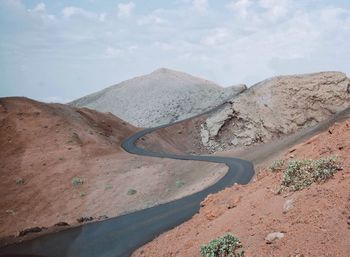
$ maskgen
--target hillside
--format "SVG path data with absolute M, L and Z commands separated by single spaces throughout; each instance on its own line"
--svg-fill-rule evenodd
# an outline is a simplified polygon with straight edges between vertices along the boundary
M 350 107 L 350 81 L 345 74 L 338 72 L 322 72 L 319 73 L 289 76 L 279 76 L 261 82 L 250 88 L 242 94 L 226 103 L 223 108 L 211 114 L 201 125 L 201 140 L 204 146 L 210 151 L 219 151 L 236 148 L 242 148 L 271 141 L 305 128 L 311 127 L 326 119 L 332 115 Z
M 133 257 L 181 256 L 186 257 L 200 256 L 199 250 L 201 246 L 226 233 L 230 233 L 238 238 L 242 243 L 246 257 L 275 256 L 290 256 L 294 257 L 311 256 L 348 256 L 350 249 L 350 196 L 349 191 L 350 181 L 350 114 L 350 108 L 345 116 L 322 132 L 282 152 L 276 159 L 287 163 L 294 160 L 315 159 L 336 156 L 341 166 L 333 176 L 324 182 L 314 183 L 306 188 L 296 191 L 285 189 L 280 191 L 284 168 L 280 171 L 271 172 L 271 162 L 265 163 L 253 181 L 245 186 L 235 185 L 216 194 L 210 195 L 202 203 L 200 211 L 188 221 L 156 238 L 152 241 L 134 252 Z M 279 233 L 283 238 L 271 237 L 272 233 Z
M 153 127 L 177 121 L 199 114 L 216 106 L 245 90 L 246 87 L 242 85 L 235 87 L 223 88 L 210 81 L 195 77 L 185 73 L 167 69 L 161 68 L 149 74 L 131 79 L 107 88 L 103 90 L 76 100 L 70 103 L 72 106 L 81 107 L 87 107 L 104 112 L 110 112 L 132 124 L 139 127 Z
M 272 143 L 290 136 L 289 141 L 299 138 L 313 130 L 316 125 L 320 125 L 334 115 L 350 106 L 349 80 L 343 73 L 335 72 L 323 72 L 320 73 L 290 76 L 280 76 L 260 82 L 224 104 L 217 111 L 163 128 L 145 136 L 138 144 L 153 150 L 203 154 L 226 151 L 228 155 L 239 156 L 253 160 L 255 146 L 260 145 L 267 153 L 266 143 L 270 144 L 268 152 L 272 153 L 277 146 Z M 257 150 L 257 154 L 262 158 L 261 151 Z M 163 139 L 160 143 L 159 138 Z
M 185 196 L 211 184 L 225 174 L 227 168 L 222 165 L 151 158 L 127 154 L 120 146 L 122 140 L 136 132 L 136 128 L 113 115 L 84 108 L 75 108 L 60 104 L 47 104 L 24 98 L 13 97 L 9 98 L 0 98 L 0 192 L 1 196 L 0 205 L 0 244 L 8 242 L 7 237 L 18 236 L 20 231 L 33 227 L 50 227 L 59 222 L 66 222 L 73 226 L 78 224 L 77 219 L 91 216 L 94 220 L 117 216 L 123 213 L 144 208 Z M 127 195 L 130 190 L 137 191 L 132 195 Z

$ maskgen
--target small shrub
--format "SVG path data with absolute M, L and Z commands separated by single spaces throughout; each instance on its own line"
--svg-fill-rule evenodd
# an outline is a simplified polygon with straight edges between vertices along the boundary
M 293 191 L 300 190 L 309 186 L 315 182 L 323 182 L 332 176 L 336 171 L 342 169 L 337 161 L 336 157 L 329 157 L 327 158 L 321 158 L 317 160 L 295 160 L 289 161 L 286 169 L 284 170 L 281 185 L 288 188 Z
M 200 251 L 201 257 L 240 257 L 244 256 L 244 253 L 243 248 L 241 242 L 237 238 L 230 234 L 225 234 L 223 236 L 213 240 L 206 245 L 201 246 Z
M 105 186 L 105 190 L 109 190 L 113 188 L 113 186 L 108 184 L 108 185 Z
M 284 160 L 274 160 L 269 167 L 269 170 L 272 172 L 277 172 L 282 171 L 285 163 Z
M 175 184 L 177 188 L 180 188 L 185 185 L 185 182 L 180 179 L 176 180 Z
M 83 179 L 78 177 L 74 177 L 71 182 L 72 185 L 75 186 L 81 185 L 85 182 L 84 181 Z
M 15 181 L 17 185 L 23 185 L 25 183 L 25 179 L 21 178 L 17 178 Z
M 134 189 L 130 189 L 127 191 L 127 195 L 133 195 L 137 193 L 138 192 Z

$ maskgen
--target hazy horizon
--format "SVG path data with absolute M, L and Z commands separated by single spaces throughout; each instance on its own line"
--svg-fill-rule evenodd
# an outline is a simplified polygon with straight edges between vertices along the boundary
M 149 73 L 161 67 L 177 70 L 212 81 L 222 86 L 228 86 L 242 83 L 250 85 L 272 76 L 327 71 L 339 71 L 350 74 L 350 65 L 347 60 L 350 56 L 350 2 L 345 0 L 330 1 L 322 0 L 253 0 L 218 1 L 208 0 L 179 0 L 169 1 L 151 0 L 146 2 L 141 0 L 127 1 L 108 0 L 104 1 L 88 0 L 71 1 L 1 0 L 0 5 L 0 30 L 1 34 L 0 47 L 0 74 L 2 81 L 0 96 L 24 96 L 43 101 L 66 102 L 89 94 L 131 78 Z

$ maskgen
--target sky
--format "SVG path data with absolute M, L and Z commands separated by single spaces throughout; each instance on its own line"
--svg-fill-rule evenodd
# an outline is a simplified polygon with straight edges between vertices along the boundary
M 0 0 L 0 96 L 24 96 L 47 102 L 67 102 L 136 76 L 147 74 L 158 68 L 163 67 L 186 72 L 215 82 L 222 86 L 229 86 L 243 83 L 249 86 L 269 77 L 280 75 L 335 70 L 350 74 L 350 0 L 175 0 L 171 1 L 157 0 L 135 0 L 131 1 L 103 0 L 52 1 L 46 0 Z

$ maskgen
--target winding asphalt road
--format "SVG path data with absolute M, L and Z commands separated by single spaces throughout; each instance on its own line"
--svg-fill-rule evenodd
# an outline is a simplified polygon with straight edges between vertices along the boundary
M 137 147 L 134 143 L 141 137 L 158 129 L 166 127 L 171 125 L 164 125 L 154 128 L 146 129 L 136 133 L 122 142 L 122 146 L 128 153 L 153 157 L 168 158 L 182 160 L 192 160 L 227 164 L 229 168 L 228 172 L 216 183 L 209 187 L 201 191 L 177 200 L 149 208 L 106 220 L 87 224 L 44 236 L 39 237 L 35 239 L 12 245 L 0 249 L 0 257 L 3 254 L 34 254 L 43 256 L 58 257 L 121 257 L 130 256 L 133 251 L 151 240 L 161 233 L 166 231 L 178 225 L 191 218 L 199 209 L 201 201 L 209 194 L 217 192 L 235 183 L 242 184 L 248 183 L 254 174 L 254 169 L 252 164 L 247 161 L 235 158 L 211 156 L 185 155 L 179 155 L 162 152 L 155 152 Z

